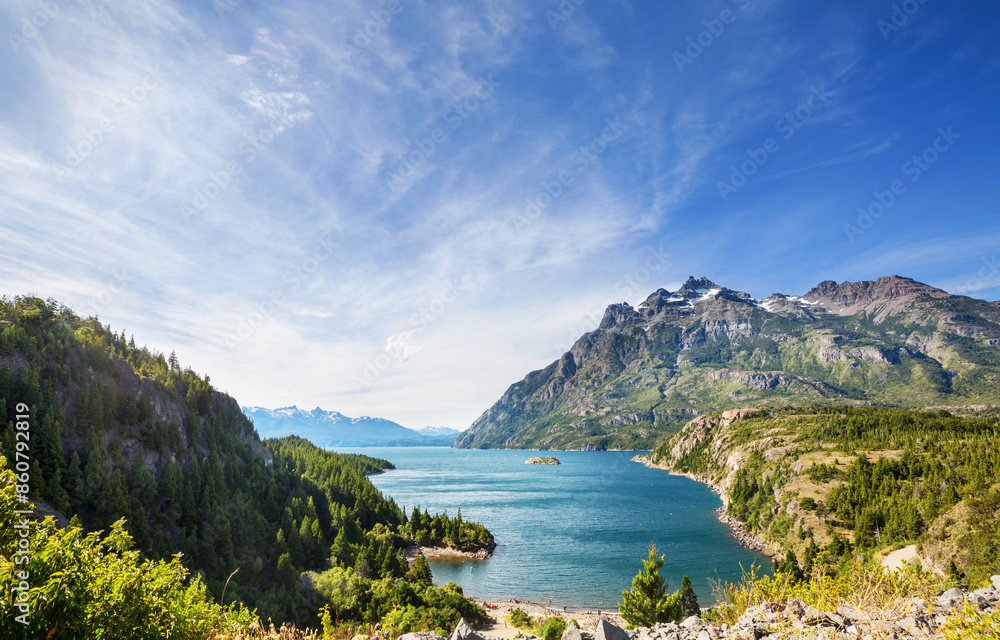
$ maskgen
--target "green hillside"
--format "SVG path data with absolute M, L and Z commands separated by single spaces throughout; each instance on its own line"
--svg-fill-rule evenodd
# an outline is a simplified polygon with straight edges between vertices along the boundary
M 0 300 L 0 450 L 11 468 L 18 462 L 29 464 L 30 494 L 39 514 L 54 513 L 61 525 L 69 518 L 86 532 L 107 531 L 121 519 L 142 558 L 167 559 L 180 552 L 182 566 L 202 577 L 209 600 L 239 601 L 276 622 L 317 623 L 320 606 L 331 603 L 341 621 L 376 622 L 398 603 L 415 607 L 410 624 L 482 615 L 477 611 L 465 611 L 464 598 L 429 590 L 425 575 L 410 574 L 402 549 L 415 541 L 467 549 L 493 548 L 492 536 L 484 527 L 444 515 L 421 514 L 418 524 L 374 487 L 365 476 L 393 466 L 386 460 L 327 452 L 295 437 L 261 442 L 234 399 L 215 390 L 208 379 L 180 366 L 176 357 L 152 352 L 94 320 L 81 318 L 53 301 L 21 297 Z M 350 606 L 339 604 L 340 588 L 320 590 L 301 577 L 304 572 L 323 572 L 332 566 L 353 576 L 354 593 Z M 18 426 L 25 421 L 31 439 L 26 448 Z M 367 587 L 385 579 L 380 591 Z
M 726 412 L 697 418 L 643 460 L 649 465 L 685 474 L 709 484 L 722 494 L 727 512 L 768 545 L 772 553 L 781 557 L 791 550 L 806 572 L 817 562 L 835 563 L 853 553 L 883 553 L 913 543 L 928 569 L 974 584 L 1000 572 L 1000 409 L 972 410 L 959 414 L 944 410 L 926 411 L 881 408 L 815 407 Z

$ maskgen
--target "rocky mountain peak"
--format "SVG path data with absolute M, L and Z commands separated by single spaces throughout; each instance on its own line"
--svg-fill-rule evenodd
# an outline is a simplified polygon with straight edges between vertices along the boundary
M 696 279 L 691 275 L 676 293 L 680 296 L 686 298 L 699 297 L 706 293 L 716 290 L 722 291 L 724 289 L 703 276 L 703 277 Z
M 839 284 L 834 281 L 823 281 L 807 293 L 804 298 L 812 303 L 818 303 L 835 311 L 838 309 L 848 311 L 876 303 L 893 303 L 905 299 L 922 296 L 941 298 L 948 297 L 948 293 L 944 291 L 908 278 L 894 275 L 889 277 L 882 277 L 874 281 L 846 282 Z

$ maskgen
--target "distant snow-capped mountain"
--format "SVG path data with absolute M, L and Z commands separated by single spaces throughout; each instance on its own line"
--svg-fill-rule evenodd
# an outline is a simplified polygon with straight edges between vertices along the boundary
M 458 430 L 445 427 L 440 427 L 429 426 L 413 430 L 425 436 L 445 436 L 456 437 L 462 432 Z
M 311 410 L 300 409 L 294 405 L 275 409 L 249 406 L 243 408 L 243 413 L 252 419 L 261 438 L 275 438 L 293 435 L 303 437 L 320 447 L 347 446 L 382 446 L 397 445 L 420 446 L 450 446 L 459 432 L 441 427 L 427 427 L 419 430 L 409 429 L 387 419 L 365 416 L 353 418 L 336 411 L 330 411 L 317 407 Z

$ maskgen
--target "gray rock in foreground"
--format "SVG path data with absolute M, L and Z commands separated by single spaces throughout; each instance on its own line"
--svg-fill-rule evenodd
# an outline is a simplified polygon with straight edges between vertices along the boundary
M 622 629 L 601 618 L 598 624 L 595 633 L 595 640 L 630 640 L 628 634 Z
M 570 625 L 564 632 L 560 640 L 583 640 L 583 637 L 579 628 L 575 625 Z
M 398 640 L 446 640 L 443 636 L 439 636 L 433 633 L 427 632 L 412 632 L 401 635 Z
M 449 640 L 486 640 L 484 636 L 480 634 L 463 618 L 456 627 Z

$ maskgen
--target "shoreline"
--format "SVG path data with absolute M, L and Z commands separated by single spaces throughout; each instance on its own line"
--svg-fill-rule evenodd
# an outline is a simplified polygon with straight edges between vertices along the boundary
M 485 560 L 492 557 L 492 552 L 484 548 L 474 552 L 458 550 L 451 547 L 428 547 L 417 545 L 406 547 L 405 552 L 407 561 L 412 563 L 420 554 L 428 559 L 437 558 L 453 558 L 471 561 L 478 560 Z
M 775 545 L 758 535 L 747 530 L 744 524 L 726 513 L 729 501 L 728 496 L 721 488 L 705 478 L 689 473 L 675 471 L 668 467 L 650 462 L 648 455 L 639 455 L 634 456 L 631 461 L 643 463 L 648 468 L 665 471 L 671 475 L 687 478 L 706 486 L 721 498 L 724 505 L 715 511 L 718 520 L 729 528 L 732 536 L 740 546 L 749 550 L 764 554 L 773 560 L 781 560 L 781 550 Z
M 513 598 L 503 600 L 469 597 L 471 601 L 484 606 L 488 616 L 494 621 L 480 632 L 490 636 L 510 639 L 523 632 L 513 627 L 506 619 L 513 609 L 518 608 L 533 619 L 555 616 L 560 616 L 567 620 L 576 620 L 582 629 L 592 631 L 596 629 L 601 618 L 623 628 L 626 624 L 619 614 L 617 601 L 612 609 L 588 609 L 580 607 L 562 607 Z

